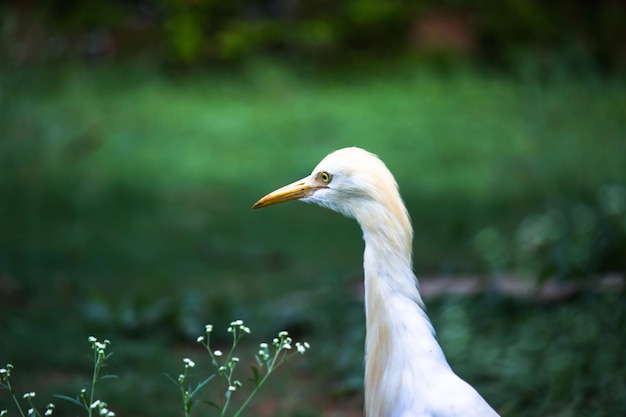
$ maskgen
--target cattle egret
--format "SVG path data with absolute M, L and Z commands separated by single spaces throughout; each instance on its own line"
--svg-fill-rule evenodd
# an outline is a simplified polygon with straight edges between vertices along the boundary
M 365 355 L 365 417 L 489 417 L 498 415 L 478 393 L 475 389 L 455 374 L 448 364 L 441 348 L 436 340 L 433 328 L 426 314 L 412 267 L 412 229 L 409 216 L 398 190 L 397 184 L 392 174 L 378 157 L 360 148 L 351 147 L 338 150 L 325 157 L 313 170 L 311 175 L 278 189 L 262 198 L 252 208 L 260 208 L 295 199 L 329 208 L 357 220 L 362 229 L 365 245 L 363 266 L 364 270 L 366 328 Z

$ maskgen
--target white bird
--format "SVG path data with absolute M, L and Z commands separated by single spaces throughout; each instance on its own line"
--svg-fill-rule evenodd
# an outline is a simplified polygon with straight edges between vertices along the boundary
M 498 415 L 473 387 L 456 375 L 447 362 L 443 352 L 436 339 L 434 330 L 425 312 L 416 277 L 412 269 L 412 241 L 413 233 L 408 213 L 400 196 L 395 179 L 383 162 L 375 155 L 359 148 L 352 147 L 338 150 L 325 157 L 307 177 L 278 189 L 262 198 L 252 208 L 260 208 L 295 199 L 329 208 L 357 220 L 362 229 L 365 243 L 364 258 L 365 307 L 366 321 L 365 362 L 365 417 L 489 417 Z

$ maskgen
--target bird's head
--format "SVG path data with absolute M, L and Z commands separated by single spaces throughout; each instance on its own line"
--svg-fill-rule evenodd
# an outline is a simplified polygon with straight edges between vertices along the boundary
M 363 225 L 370 222 L 385 221 L 381 212 L 387 212 L 383 216 L 390 216 L 402 219 L 408 217 L 398 191 L 397 184 L 392 174 L 381 160 L 376 155 L 359 148 L 351 147 L 338 150 L 325 157 L 313 170 L 309 176 L 273 191 L 256 202 L 252 208 L 260 208 L 292 200 L 300 200 L 326 207 L 350 217 L 355 218 Z

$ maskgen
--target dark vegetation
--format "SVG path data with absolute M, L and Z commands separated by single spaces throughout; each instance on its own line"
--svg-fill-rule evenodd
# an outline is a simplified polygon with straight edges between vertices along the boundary
M 302 64 L 336 68 L 391 59 L 410 54 L 418 60 L 453 67 L 466 60 L 511 68 L 524 65 L 532 56 L 548 68 L 556 62 L 566 63 L 572 70 L 585 72 L 591 69 L 622 71 L 626 68 L 626 53 L 617 40 L 626 38 L 623 22 L 626 6 L 620 1 L 557 0 L 548 2 L 529 0 L 475 2 L 466 0 L 424 1 L 391 0 L 383 2 L 372 0 L 323 1 L 295 0 L 260 1 L 250 0 L 225 1 L 219 0 L 192 1 L 158 0 L 70 1 L 49 0 L 40 2 L 12 1 L 1 5 L 4 52 L 11 61 L 21 63 L 64 60 L 78 57 L 89 60 L 137 58 L 180 66 L 242 63 L 260 56 L 273 56 Z
M 351 1 L 343 2 L 206 2 L 76 2 L 68 9 L 59 2 L 13 2 L 0 5 L 3 66 L 0 70 L 0 365 L 14 363 L 16 389 L 35 392 L 43 403 L 53 394 L 72 395 L 89 380 L 88 335 L 113 341 L 109 372 L 121 378 L 102 382 L 103 396 L 118 415 L 180 415 L 178 391 L 162 373 L 177 374 L 183 356 L 194 358 L 201 373 L 202 353 L 194 341 L 208 322 L 223 330 L 231 320 L 242 318 L 254 331 L 244 348 L 251 352 L 282 328 L 313 345 L 307 356 L 286 366 L 253 406 L 249 415 L 358 415 L 361 395 L 363 324 L 360 232 L 355 222 L 319 208 L 293 203 L 257 212 L 249 207 L 267 191 L 305 175 L 326 153 L 343 146 L 358 145 L 379 154 L 395 174 L 415 225 L 415 271 L 426 280 L 472 275 L 483 282 L 480 292 L 447 294 L 427 300 L 428 310 L 451 364 L 505 416 L 616 416 L 626 414 L 623 281 L 626 270 L 626 88 L 622 75 L 625 52 L 609 40 L 623 38 L 621 2 L 487 2 L 480 6 L 456 0 L 435 8 L 428 3 Z M 548 301 L 529 292 L 513 297 L 497 290 L 511 281 L 533 289 L 547 282 L 576 288 Z M 71 405 L 57 402 L 56 415 L 77 415 Z M 0 409 L 10 407 L 6 391 L 0 391 Z

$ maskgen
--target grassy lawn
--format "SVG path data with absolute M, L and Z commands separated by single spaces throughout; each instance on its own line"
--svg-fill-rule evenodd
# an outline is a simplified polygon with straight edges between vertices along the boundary
M 225 327 L 232 319 L 243 318 L 255 331 L 247 350 L 285 328 L 314 345 L 310 355 L 282 370 L 266 399 L 251 415 L 350 415 L 341 404 L 359 405 L 363 329 L 362 302 L 353 289 L 361 282 L 362 242 L 357 224 L 330 211 L 295 203 L 259 211 L 249 209 L 264 193 L 308 174 L 322 157 L 336 148 L 357 145 L 379 154 L 396 176 L 416 227 L 415 266 L 418 275 L 484 274 L 489 271 L 471 245 L 476 234 L 488 225 L 510 232 L 527 214 L 571 202 L 592 201 L 602 185 L 626 183 L 626 86 L 622 80 L 490 76 L 461 71 L 442 76 L 408 67 L 381 73 L 313 77 L 267 64 L 234 73 L 165 76 L 143 67 L 60 67 L 0 73 L 0 363 L 13 362 L 22 391 L 36 390 L 42 402 L 48 393 L 74 393 L 89 378 L 88 335 L 113 340 L 112 371 L 122 378 L 102 384 L 109 405 L 121 415 L 170 415 L 180 412 L 176 388 L 162 374 L 180 372 L 182 356 L 202 357 L 194 342 L 206 322 Z M 623 334 L 626 317 L 623 301 L 613 294 L 587 293 L 561 306 L 515 301 L 494 295 L 432 299 L 428 309 L 453 367 L 479 388 L 503 415 L 605 416 L 625 413 Z M 0 410 L 9 402 L 5 392 L 0 392 Z M 76 413 L 67 406 L 59 406 L 59 415 Z

